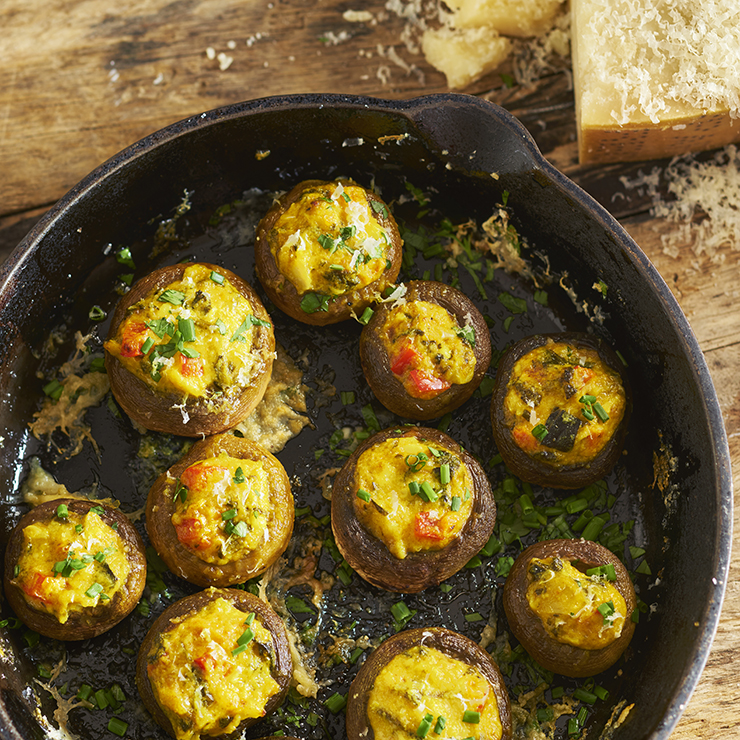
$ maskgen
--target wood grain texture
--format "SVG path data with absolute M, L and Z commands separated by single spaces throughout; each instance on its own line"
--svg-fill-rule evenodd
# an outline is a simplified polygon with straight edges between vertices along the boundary
M 400 39 L 405 23 L 380 0 L 355 3 L 340 0 L 58 0 L 3 0 L 0 40 L 0 260 L 4 258 L 47 208 L 90 171 L 126 146 L 172 122 L 218 106 L 252 98 L 289 93 L 340 92 L 399 99 L 446 90 L 445 79 Z M 710 367 L 726 423 L 734 470 L 740 470 L 740 314 L 735 308 L 740 282 L 740 255 L 728 249 L 718 264 L 685 248 L 670 257 L 660 239 L 670 226 L 650 216 L 648 196 L 625 189 L 620 178 L 664 162 L 584 167 L 578 164 L 573 96 L 567 72 L 555 72 L 531 88 L 505 87 L 496 72 L 465 90 L 504 105 L 524 122 L 549 160 L 589 192 L 621 221 L 659 270 L 688 317 Z M 740 655 L 739 559 L 735 548 L 722 618 L 711 655 L 698 686 L 673 735 L 673 740 L 740 738 L 740 684 L 734 664 Z M 341 14 L 351 8 L 371 11 L 372 19 L 364 24 L 346 21 Z M 232 58 L 229 68 L 221 69 L 218 53 Z

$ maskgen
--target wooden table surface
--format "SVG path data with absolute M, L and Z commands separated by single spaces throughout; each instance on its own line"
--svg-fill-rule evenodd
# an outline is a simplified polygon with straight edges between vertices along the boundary
M 400 39 L 406 23 L 381 0 L 353 3 L 343 0 L 41 0 L 1 0 L 0 17 L 0 260 L 4 259 L 39 217 L 81 177 L 124 147 L 170 123 L 217 106 L 275 94 L 329 92 L 361 94 L 398 99 L 447 90 L 445 79 Z M 607 207 L 616 216 L 660 271 L 687 315 L 710 367 L 724 416 L 734 468 L 740 471 L 740 407 L 736 404 L 740 391 L 740 311 L 733 310 L 740 280 L 740 254 L 727 248 L 722 262 L 713 262 L 685 247 L 675 257 L 664 253 L 660 237 L 671 225 L 650 216 L 648 199 L 632 193 L 615 199 L 612 194 L 625 192 L 619 178 L 650 170 L 656 163 L 587 167 L 577 165 L 573 95 L 567 71 L 553 72 L 531 88 L 506 87 L 495 72 L 464 90 L 497 102 L 519 117 L 534 136 L 546 157 Z M 736 547 L 721 622 L 704 674 L 672 737 L 678 740 L 740 737 L 740 680 L 733 662 L 740 651 L 739 566 Z M 362 23 L 345 19 L 347 9 L 371 11 L 371 19 Z

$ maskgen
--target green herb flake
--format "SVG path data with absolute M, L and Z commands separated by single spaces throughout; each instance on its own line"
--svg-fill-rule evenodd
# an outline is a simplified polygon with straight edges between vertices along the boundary
M 137 268 L 131 254 L 130 249 L 126 247 L 119 250 L 116 254 L 116 261 L 120 264 L 122 264 L 133 269 Z
M 519 314 L 526 313 L 527 309 L 527 305 L 525 299 L 515 297 L 508 293 L 504 292 L 499 294 L 498 298 L 499 302 L 513 314 Z
M 363 489 L 358 489 L 357 494 L 357 498 L 358 498 L 368 503 L 371 501 L 371 497 L 370 493 Z
M 62 503 L 57 506 L 56 513 L 57 517 L 65 519 L 69 517 L 69 511 L 67 505 Z
M 185 298 L 185 294 L 180 291 L 172 289 L 166 289 L 158 296 L 158 301 L 169 303 L 176 306 L 183 305 Z
M 312 292 L 308 292 L 303 297 L 300 304 L 301 309 L 305 313 L 328 312 L 330 296 Z
M 241 466 L 236 468 L 233 478 L 233 482 L 237 484 L 243 484 L 246 480 L 245 475 Z

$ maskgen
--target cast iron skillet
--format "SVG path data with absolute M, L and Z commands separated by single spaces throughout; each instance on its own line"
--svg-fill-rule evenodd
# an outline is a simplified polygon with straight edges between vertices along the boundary
M 485 220 L 507 191 L 515 225 L 539 256 L 543 254 L 553 275 L 565 278 L 577 299 L 598 302 L 606 316 L 599 329 L 625 356 L 635 392 L 635 412 L 616 486 L 629 490 L 657 586 L 642 597 L 659 608 L 640 627 L 622 680 L 608 702 L 634 704 L 626 722 L 616 729 L 613 738 L 667 739 L 686 705 L 706 660 L 719 617 L 730 553 L 732 492 L 728 449 L 717 401 L 705 362 L 687 322 L 660 276 L 628 235 L 606 211 L 545 161 L 522 125 L 502 109 L 473 97 L 449 94 L 398 102 L 332 95 L 274 97 L 232 105 L 184 120 L 148 137 L 115 156 L 79 183 L 42 219 L 1 268 L 0 277 L 0 425 L 4 439 L 0 452 L 1 507 L 4 538 L 23 510 L 16 491 L 27 472 L 27 458 L 40 448 L 26 427 L 38 405 L 41 384 L 36 371 L 50 372 L 50 362 L 36 359 L 51 326 L 87 326 L 90 304 L 112 305 L 111 289 L 120 270 L 107 246 L 150 244 L 155 226 L 171 216 L 187 189 L 191 208 L 182 218 L 170 247 L 176 256 L 187 254 L 188 244 L 208 231 L 208 220 L 218 208 L 253 187 L 268 191 L 286 190 L 301 179 L 350 175 L 367 184 L 373 179 L 388 202 L 405 194 L 404 179 L 444 201 L 452 217 Z M 0 636 L 0 735 L 14 740 L 44 737 L 43 723 L 34 717 L 29 658 L 22 641 L 7 631 Z M 101 464 L 88 449 L 81 466 L 59 462 L 70 490 L 94 483 L 127 479 L 127 463 L 114 438 L 103 438 Z M 327 443 L 320 430 L 304 430 L 281 458 L 293 475 L 308 473 L 305 461 L 313 446 Z M 653 453 L 667 449 L 677 463 L 663 492 L 654 483 Z M 568 329 L 585 330 L 590 322 L 570 305 Z M 355 326 L 338 328 L 337 342 L 356 342 Z M 129 488 L 111 491 L 132 509 L 137 493 Z M 607 298 L 596 300 L 592 286 L 600 279 L 609 286 Z M 491 437 L 482 427 L 462 437 Z M 232 251 L 223 257 L 228 266 L 236 255 Z M 105 642 L 92 647 L 104 654 Z M 131 443 L 130 429 L 121 449 Z

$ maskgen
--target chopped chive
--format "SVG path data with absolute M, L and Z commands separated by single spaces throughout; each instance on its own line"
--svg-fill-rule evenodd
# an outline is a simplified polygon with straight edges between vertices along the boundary
M 562 697 L 564 694 L 564 687 L 562 686 L 557 686 L 551 689 L 551 695 L 553 699 L 557 699 Z
M 212 270 L 210 274 L 210 279 L 215 283 L 221 285 L 223 284 L 225 279 L 223 275 Z
M 333 714 L 335 715 L 345 707 L 347 701 L 346 696 L 336 692 L 324 702 L 325 707 Z
M 450 467 L 448 463 L 443 463 L 440 467 L 440 482 L 442 486 L 447 486 L 450 482 Z
M 602 700 L 606 700 L 609 696 L 609 691 L 603 687 L 597 685 L 593 687 L 593 692 L 597 697 L 598 699 Z
M 367 307 L 363 312 L 359 319 L 358 318 L 359 323 L 364 324 L 362 325 L 367 325 L 372 317 L 374 312 L 372 308 Z
M 455 512 L 459 511 L 461 507 L 461 500 L 459 496 L 453 496 L 451 502 L 451 510 Z
M 364 652 L 364 648 L 356 647 L 352 652 L 349 658 L 350 664 L 354 665 Z
M 58 400 L 61 396 L 63 392 L 63 386 L 58 379 L 54 379 L 45 385 L 42 390 L 43 390 L 44 394 L 48 396 L 54 400 Z
M 602 616 L 605 624 L 609 623 L 613 620 L 609 619 L 614 615 L 615 611 L 614 606 L 612 602 L 604 602 L 597 607 L 597 610 Z
M 440 715 L 437 719 L 434 729 L 434 734 L 440 734 L 445 729 L 446 723 L 446 719 L 444 716 Z
M 357 493 L 357 497 L 364 501 L 368 503 L 371 501 L 371 497 L 370 493 L 363 489 L 358 489 Z
M 540 442 L 548 435 L 548 431 L 544 424 L 539 423 L 531 431 L 532 435 Z
M 103 586 L 97 582 L 92 584 L 85 593 L 87 597 L 92 599 L 97 597 L 101 595 L 103 590 Z
M 590 692 L 578 686 L 573 692 L 573 697 L 588 704 L 595 704 L 598 698 L 595 693 Z
M 106 317 L 106 313 L 99 305 L 95 305 L 91 307 L 88 315 L 90 320 L 98 322 L 103 321 Z
M 242 644 L 238 644 L 237 647 L 231 650 L 231 656 L 235 656 L 243 652 L 249 647 L 248 643 L 244 643 Z
M 471 724 L 478 724 L 480 721 L 480 713 L 476 711 L 472 710 L 465 710 L 462 720 L 463 722 Z
M 340 398 L 343 405 L 349 405 L 355 402 L 355 395 L 354 391 L 340 391 Z
M 119 737 L 123 737 L 128 729 L 128 722 L 127 722 L 119 717 L 111 717 L 108 721 L 108 730 Z
M 538 709 L 536 714 L 538 722 L 548 722 L 554 720 L 554 713 L 551 707 L 547 707 Z
M 579 498 L 575 500 L 570 501 L 565 504 L 565 509 L 568 514 L 573 514 L 578 513 L 584 510 L 588 507 L 588 501 L 584 498 Z
M 432 714 L 426 714 L 420 723 L 416 730 L 416 736 L 420 738 L 424 738 L 429 732 L 432 726 L 433 720 L 434 719 Z
M 230 520 L 234 518 L 237 514 L 237 508 L 233 508 L 222 512 L 221 517 L 224 521 Z
M 609 418 L 608 414 L 598 401 L 593 404 L 593 409 L 596 414 L 599 418 L 601 422 L 606 422 Z
M 582 537 L 587 540 L 594 541 L 596 540 L 604 526 L 604 521 L 598 516 L 594 516 L 588 523 L 583 530 Z
M 403 622 L 411 617 L 412 613 L 408 607 L 403 601 L 399 601 L 392 605 L 390 609 L 392 615 L 394 619 L 398 622 Z
M 68 518 L 69 513 L 68 508 L 66 504 L 59 504 L 56 510 L 56 515 L 60 518 Z
M 99 709 L 105 709 L 109 704 L 107 696 L 105 690 L 101 689 L 94 692 L 95 701 Z
M 434 491 L 431 485 L 428 481 L 424 481 L 421 485 L 421 492 L 428 502 L 433 502 L 438 500 L 438 493 Z
M 255 636 L 254 631 L 250 628 L 246 628 L 237 641 L 237 645 L 241 646 L 246 645 L 253 640 Z
M 570 736 L 577 735 L 580 731 L 580 724 L 576 718 L 571 718 L 568 722 L 568 735 Z

